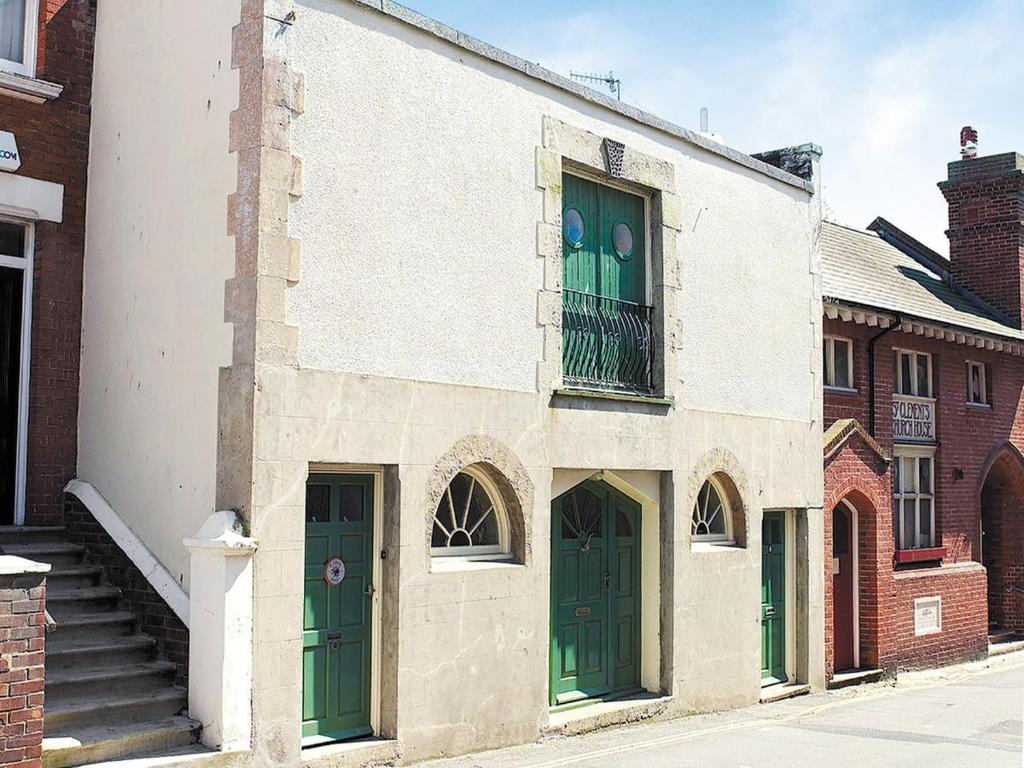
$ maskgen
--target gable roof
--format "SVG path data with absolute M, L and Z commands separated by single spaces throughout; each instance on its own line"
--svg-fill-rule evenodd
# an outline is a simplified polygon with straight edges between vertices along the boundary
M 891 456 L 870 434 L 855 418 L 836 420 L 823 434 L 823 442 L 824 458 L 828 459 L 833 455 L 847 442 L 854 436 L 860 437 L 869 449 L 875 453 L 882 461 L 887 462 L 891 461 Z
M 958 328 L 1014 340 L 1024 340 L 1024 331 L 1013 326 L 1001 314 L 965 288 L 952 281 L 942 264 L 944 260 L 929 249 L 916 254 L 906 241 L 900 249 L 883 236 L 885 226 L 877 226 L 881 231 L 858 230 L 831 222 L 822 222 L 822 291 L 824 299 L 887 311 Z M 895 233 L 904 234 L 890 225 L 890 240 Z

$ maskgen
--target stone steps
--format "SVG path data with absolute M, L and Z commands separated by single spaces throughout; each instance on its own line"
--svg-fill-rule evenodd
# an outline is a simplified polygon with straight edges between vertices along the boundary
M 176 716 L 153 721 L 78 729 L 73 737 L 45 736 L 43 746 L 43 768 L 68 768 L 107 761 L 121 761 L 127 755 L 138 757 L 175 753 L 181 748 L 194 745 L 198 737 L 199 724 L 186 717 Z
M 55 589 L 50 587 L 48 582 L 46 606 L 53 617 L 62 617 L 85 614 L 94 614 L 110 610 L 116 610 L 121 600 L 121 593 L 118 589 L 105 585 L 70 588 L 62 587 Z
M 51 564 L 53 568 L 47 579 L 47 609 L 57 625 L 46 639 L 46 677 L 42 765 L 46 768 L 69 768 L 103 762 L 178 754 L 197 743 L 200 725 L 186 716 L 187 690 L 175 684 L 176 665 L 156 658 L 156 640 L 137 631 L 138 617 L 124 607 L 122 591 L 104 581 L 101 565 L 87 562 L 84 548 L 63 540 L 63 528 L 21 528 L 0 525 L 0 552 Z
M 98 565 L 75 564 L 53 565 L 51 572 L 47 576 L 47 586 L 48 592 L 59 590 L 71 589 L 95 586 L 101 582 L 102 576 L 102 570 Z
M 114 689 L 121 693 L 135 693 L 161 689 L 173 684 L 176 668 L 173 663 L 156 660 L 124 665 L 112 665 L 95 668 L 80 666 L 56 670 L 47 670 L 46 681 L 46 691 L 48 699 L 66 699 L 74 696 L 83 697 L 104 696 Z
M 149 636 L 138 634 L 113 637 L 103 637 L 96 639 L 73 639 L 66 642 L 51 640 L 46 648 L 46 667 L 48 680 L 51 672 L 57 672 L 72 667 L 94 670 L 125 664 L 141 663 L 153 658 L 155 654 L 155 641 Z
M 187 707 L 187 691 L 183 688 L 171 685 L 141 691 L 125 693 L 118 689 L 98 692 L 94 691 L 84 695 L 72 690 L 56 701 L 47 701 L 44 710 L 44 734 L 60 735 L 65 731 L 84 730 L 94 726 L 114 726 L 160 719 L 180 714 Z

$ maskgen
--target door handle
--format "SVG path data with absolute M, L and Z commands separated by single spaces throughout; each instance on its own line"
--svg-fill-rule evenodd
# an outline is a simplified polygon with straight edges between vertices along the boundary
M 610 574 L 606 572 L 603 575 L 602 580 L 604 588 L 608 588 L 610 583 Z
M 339 648 L 341 640 L 343 636 L 343 631 L 339 630 L 335 631 L 327 632 L 327 645 L 329 650 L 335 651 Z
M 372 583 L 369 583 L 366 590 L 366 595 L 371 598 L 375 595 L 376 589 Z

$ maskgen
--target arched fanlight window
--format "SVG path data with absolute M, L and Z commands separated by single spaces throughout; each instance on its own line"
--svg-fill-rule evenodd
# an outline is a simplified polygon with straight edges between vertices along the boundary
M 485 473 L 476 467 L 469 466 L 454 477 L 442 495 L 434 514 L 431 538 L 431 554 L 435 557 L 456 556 L 471 557 L 482 556 L 493 557 L 509 555 L 509 534 L 507 517 L 499 493 Z
M 713 476 L 707 479 L 701 488 L 694 505 L 692 517 L 692 540 L 697 541 L 711 541 L 724 542 L 733 540 L 732 517 L 726 493 L 718 480 Z

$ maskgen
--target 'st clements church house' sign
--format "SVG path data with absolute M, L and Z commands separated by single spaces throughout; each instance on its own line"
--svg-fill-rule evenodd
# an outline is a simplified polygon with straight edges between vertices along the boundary
M 934 402 L 913 398 L 897 396 L 893 397 L 892 407 L 893 419 L 892 435 L 894 441 L 934 442 L 935 438 L 935 413 Z

